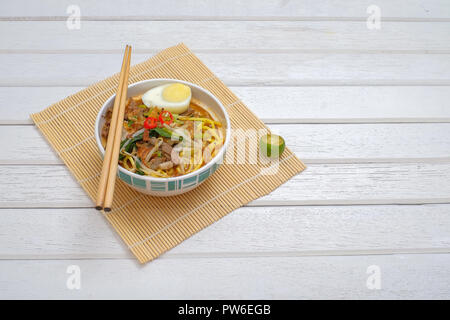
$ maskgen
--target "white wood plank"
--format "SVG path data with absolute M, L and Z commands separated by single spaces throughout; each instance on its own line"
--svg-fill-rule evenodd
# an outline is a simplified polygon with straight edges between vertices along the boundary
M 0 107 L 2 111 L 2 115 L 0 117 L 0 124 L 29 124 L 33 123 L 29 114 L 38 112 L 50 105 L 60 100 L 85 88 L 86 87 L 0 87 Z M 27 96 L 27 103 L 23 103 L 21 98 L 25 95 Z
M 376 31 L 368 29 L 365 21 L 193 21 L 84 21 L 80 30 L 70 30 L 63 21 L 0 21 L 0 52 L 20 53 L 25 52 L 64 52 L 111 52 L 122 53 L 126 34 L 126 43 L 132 45 L 135 53 L 152 52 L 171 46 L 175 43 L 184 42 L 194 51 L 201 52 L 230 50 L 235 51 L 272 51 L 295 50 L 299 52 L 324 51 L 366 52 L 417 51 L 422 53 L 450 51 L 450 44 L 448 33 L 450 22 L 383 22 L 382 30 Z
M 236 53 L 220 54 L 200 53 L 199 57 L 216 75 L 228 85 L 261 85 L 278 86 L 307 85 L 311 86 L 323 85 L 450 85 L 450 54 L 337 54 L 274 54 Z M 0 54 L 3 62 L 0 66 L 0 86 L 86 86 L 103 79 L 117 72 L 120 68 L 121 54 Z M 136 54 L 132 56 L 133 64 L 145 61 L 150 58 L 151 54 Z
M 0 297 L 65 297 L 213 298 L 450 298 L 449 254 L 387 255 L 391 253 L 448 252 L 448 205 L 421 206 L 331 207 L 252 207 L 242 208 L 147 266 L 148 271 L 139 267 L 101 217 L 91 209 L 0 210 L 0 257 L 14 259 L 93 257 L 128 258 L 124 260 L 0 261 Z M 227 82 L 239 86 L 250 84 L 259 86 L 322 85 L 450 84 L 448 54 L 397 54 L 403 50 L 444 52 L 448 47 L 446 23 L 436 21 L 449 21 L 449 3 L 442 1 L 381 1 L 382 30 L 371 34 L 365 27 L 367 3 L 323 1 L 307 3 L 276 1 L 260 4 L 252 1 L 237 7 L 215 1 L 189 8 L 172 3 L 118 3 L 113 9 L 102 2 L 94 4 L 83 1 L 79 3 L 85 20 L 218 20 L 245 20 L 306 20 L 302 22 L 234 23 L 214 22 L 144 22 L 140 23 L 82 21 L 82 30 L 70 34 L 65 27 L 65 9 L 69 3 L 49 1 L 43 4 L 16 2 L 0 4 L 0 20 L 12 20 L 28 15 L 27 20 L 60 20 L 56 22 L 0 22 L 0 49 L 4 52 L 36 52 L 40 55 L 1 55 L 9 66 L 0 67 L 0 85 L 85 86 L 116 71 L 119 54 L 55 55 L 43 52 L 119 52 L 122 40 L 105 34 L 101 25 L 113 25 L 111 29 L 133 25 L 141 28 L 131 33 L 142 60 L 158 49 L 173 44 L 155 36 L 163 31 L 174 35 L 202 54 L 202 59 Z M 252 205 L 300 204 L 409 203 L 449 202 L 449 167 L 448 163 L 394 164 L 311 165 L 306 172 Z M 415 161 L 448 158 L 448 127 L 444 123 L 433 127 L 417 124 L 404 126 L 301 126 L 277 126 L 301 158 L 313 161 L 385 161 L 389 159 Z M 289 96 L 289 88 L 277 88 L 288 106 L 285 118 L 270 115 L 264 108 L 274 105 L 273 94 L 262 88 L 252 88 L 255 101 L 270 121 L 322 121 L 320 117 L 334 121 L 448 121 L 447 87 L 429 87 L 419 92 L 412 87 L 390 87 L 388 95 L 377 86 L 368 89 L 372 102 L 355 101 L 354 87 L 335 88 L 315 87 L 309 109 L 296 118 L 291 117 L 302 105 L 297 101 L 309 96 L 300 90 Z M 59 206 L 93 206 L 63 166 L 15 166 L 0 166 L 0 207 Z M 6 163 L 58 163 L 31 126 L 9 140 L 21 146 Z M 65 289 L 68 264 L 82 265 L 83 288 L 79 293 Z M 383 290 L 374 291 L 366 289 L 367 267 L 372 264 L 381 265 Z M 334 257 L 313 255 L 360 254 L 366 252 L 384 255 Z M 434 23 L 389 23 L 388 20 L 430 20 Z M 20 127 L 0 127 L 0 137 L 6 135 Z M 380 55 L 349 54 L 350 51 L 381 51 Z M 2 121 L 23 121 L 24 116 L 16 113 Z M 249 225 L 238 229 L 238 236 L 228 239 L 229 229 Z M 227 37 L 214 37 L 208 42 L 207 33 L 223 34 L 227 29 Z M 6 138 L 0 138 L 0 150 L 8 150 Z M 282 61 L 275 75 L 271 61 Z M 311 142 L 306 144 L 298 139 L 296 130 Z M 160 6 L 156 18 L 147 8 Z M 354 20 L 350 23 L 331 23 L 326 20 Z M 314 52 L 336 50 L 335 54 L 325 55 Z M 31 151 L 30 158 L 19 157 L 19 153 Z M 328 102 L 329 108 L 317 107 L 320 101 Z M 25 62 L 23 68 L 16 65 L 22 57 Z M 335 102 L 332 94 L 345 96 Z M 150 47 L 147 36 L 156 39 Z M 93 68 L 87 74 L 80 66 Z M 216 50 L 234 53 L 213 54 Z M 310 52 L 297 56 L 293 51 Z M 31 93 L 30 105 L 37 102 Z M 189 27 L 194 33 L 179 31 Z M 271 55 L 272 50 L 287 53 Z M 260 39 L 263 33 L 268 37 L 265 42 Z M 206 30 L 202 39 L 198 30 Z M 334 138 L 332 146 L 325 139 Z M 39 148 L 29 145 L 33 140 Z M 0 93 L 0 108 L 4 104 Z M 307 20 L 325 21 L 312 23 Z
M 158 259 L 142 267 L 132 260 L 79 260 L 39 261 L 0 261 L 0 298 L 16 299 L 21 298 L 62 299 L 90 298 L 103 299 L 131 298 L 150 299 L 307 299 L 448 299 L 450 295 L 450 271 L 448 267 L 450 260 L 450 254 L 434 254 L 432 255 L 390 255 L 368 256 L 324 257 L 236 258 L 232 259 L 205 258 L 191 259 Z M 81 273 L 81 290 L 69 290 L 66 285 L 68 277 L 67 268 L 72 265 L 80 266 Z M 369 290 L 366 283 L 371 273 L 367 274 L 368 266 L 378 265 L 381 276 L 381 290 Z
M 367 18 L 366 8 L 374 1 L 349 0 L 343 1 L 326 0 L 318 1 L 311 0 L 301 1 L 267 0 L 266 1 L 250 0 L 243 1 L 237 0 L 222 1 L 218 0 L 202 1 L 200 6 L 197 0 L 180 1 L 176 0 L 154 0 L 150 1 L 140 0 L 135 1 L 119 0 L 112 5 L 106 0 L 95 1 L 77 0 L 75 4 L 80 7 L 83 18 L 112 19 L 215 19 L 273 19 L 352 18 Z M 420 18 L 424 19 L 437 18 L 450 18 L 450 7 L 448 1 L 442 0 L 377 0 L 376 4 L 380 7 L 383 19 L 401 18 L 406 19 Z M 58 17 L 66 18 L 66 7 L 75 3 L 70 0 L 49 0 L 38 2 L 30 0 L 17 0 L 1 3 L 0 17 L 29 17 L 53 19 Z
M 450 161 L 450 124 L 439 123 L 441 124 L 333 124 L 269 125 L 272 131 L 284 137 L 287 145 L 296 153 L 299 158 L 304 159 L 307 163 L 346 162 L 358 163 L 363 162 L 440 161 Z
M 309 86 L 307 87 L 233 87 L 229 88 L 254 112 L 263 120 L 270 123 L 283 122 L 307 123 L 386 122 L 413 122 L 450 121 L 450 108 L 447 107 L 450 100 L 450 88 L 445 86 L 392 86 L 377 86 L 371 87 L 357 86 L 319 87 Z M 2 88 L 0 88 L 0 100 L 2 95 Z
M 272 131 L 284 137 L 287 145 L 302 159 L 307 163 L 338 163 L 350 162 L 354 163 L 375 162 L 393 162 L 450 161 L 450 123 L 420 124 L 416 123 L 412 124 L 407 124 L 301 124 L 269 125 Z M 35 126 L 15 126 L 9 125 L 0 127 L 0 150 L 11 150 L 0 155 L 0 164 L 61 164 L 62 162 Z
M 367 164 L 310 164 L 306 170 L 293 178 L 268 195 L 253 202 L 249 205 L 319 205 L 342 204 L 393 204 L 450 203 L 450 164 L 446 163 L 403 163 L 369 163 Z M 93 207 L 92 203 L 64 166 L 49 166 L 45 165 L 37 166 L 17 166 L 1 165 L 0 170 L 0 207 Z
M 381 86 L 367 87 L 363 86 L 289 87 L 272 87 L 229 87 L 260 119 L 268 123 L 327 123 L 410 122 L 450 122 L 450 109 L 447 102 L 450 101 L 450 86 Z M 32 124 L 29 114 L 41 111 L 44 108 L 66 97 L 79 91 L 86 87 L 0 87 L 0 107 L 2 111 L 0 118 L 0 124 Z M 28 96 L 26 104 L 19 98 L 24 95 Z M 278 107 L 282 107 L 281 113 Z
M 287 207 L 244 207 L 237 210 L 187 240 L 167 253 L 163 257 L 222 257 L 247 255 L 258 256 L 281 256 L 342 255 L 423 252 L 450 252 L 450 239 L 448 235 L 450 228 L 450 205 L 357 206 Z M 125 258 L 134 259 L 129 251 L 100 213 L 91 208 L 69 209 L 0 209 L 1 232 L 0 237 L 0 259 L 46 259 Z M 229 237 L 231 229 L 234 236 Z

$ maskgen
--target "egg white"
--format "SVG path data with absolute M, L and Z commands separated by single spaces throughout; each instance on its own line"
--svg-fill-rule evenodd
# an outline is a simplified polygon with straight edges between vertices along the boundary
M 143 103 L 148 107 L 157 107 L 168 111 L 172 113 L 179 114 L 184 112 L 188 109 L 192 96 L 192 92 L 190 91 L 189 97 L 182 101 L 178 102 L 174 102 L 166 101 L 163 96 L 163 90 L 168 86 L 172 84 L 166 84 L 151 89 L 146 92 L 142 97 Z

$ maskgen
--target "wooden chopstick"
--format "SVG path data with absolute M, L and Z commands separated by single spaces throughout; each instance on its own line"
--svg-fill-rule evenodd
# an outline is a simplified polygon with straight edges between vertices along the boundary
M 110 211 L 112 202 L 116 175 L 117 171 L 120 142 L 122 134 L 122 124 L 124 116 L 126 96 L 127 96 L 128 80 L 130 64 L 131 50 L 131 46 L 127 45 L 125 49 L 118 86 L 114 103 L 113 110 L 104 157 L 96 203 L 96 209 L 100 211 L 103 207 L 105 211 Z

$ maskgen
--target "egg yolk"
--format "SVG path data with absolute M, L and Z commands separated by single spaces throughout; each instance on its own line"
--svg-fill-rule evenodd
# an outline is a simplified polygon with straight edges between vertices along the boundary
M 185 100 L 189 98 L 191 91 L 189 87 L 183 84 L 179 83 L 169 84 L 166 88 L 164 88 L 162 95 L 164 99 L 165 100 L 169 102 L 180 102 Z

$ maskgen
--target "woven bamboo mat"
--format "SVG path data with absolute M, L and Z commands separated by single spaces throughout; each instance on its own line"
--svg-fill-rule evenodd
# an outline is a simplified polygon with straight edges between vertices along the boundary
M 135 191 L 117 178 L 112 211 L 104 214 L 129 248 L 141 263 L 150 261 L 242 205 L 269 193 L 305 168 L 303 164 L 287 147 L 278 164 L 276 174 L 266 174 L 264 170 L 268 165 L 259 161 L 254 163 L 229 164 L 226 160 L 213 175 L 197 188 L 184 194 L 167 198 L 151 197 Z M 102 162 L 94 139 L 94 125 L 97 114 L 104 102 L 116 91 L 119 76 L 116 74 L 52 105 L 41 112 L 31 115 L 34 122 L 90 197 L 95 202 Z M 233 131 L 240 128 L 244 132 L 249 129 L 268 129 L 183 43 L 164 50 L 150 59 L 131 68 L 129 83 L 152 78 L 175 78 L 198 84 L 213 93 L 225 105 L 230 117 Z

